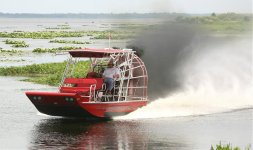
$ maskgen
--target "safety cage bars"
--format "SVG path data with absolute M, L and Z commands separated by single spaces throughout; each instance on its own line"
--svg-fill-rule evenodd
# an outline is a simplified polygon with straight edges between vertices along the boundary
M 90 58 L 91 63 L 90 64 L 90 71 L 96 71 L 99 75 L 101 70 L 104 68 L 109 61 L 113 61 L 115 65 L 120 71 L 120 78 L 116 79 L 112 94 L 113 95 L 108 95 L 104 92 L 106 88 L 104 84 L 100 85 L 101 88 L 96 88 L 98 87 L 97 83 L 89 85 L 88 95 L 84 95 L 81 97 L 85 97 L 89 98 L 89 101 L 122 101 L 143 100 L 147 100 L 147 93 L 148 77 L 146 68 L 143 61 L 136 55 L 135 56 L 134 51 L 128 49 L 126 50 L 123 49 L 122 52 L 112 53 L 106 57 L 98 58 Z M 65 83 L 64 81 L 68 78 L 72 78 L 74 73 L 76 64 L 81 61 L 86 61 L 89 59 L 86 57 L 73 57 L 70 55 L 69 59 L 68 59 L 64 73 L 59 87 L 59 91 L 63 87 Z M 87 94 L 87 88 L 85 88 L 86 92 Z

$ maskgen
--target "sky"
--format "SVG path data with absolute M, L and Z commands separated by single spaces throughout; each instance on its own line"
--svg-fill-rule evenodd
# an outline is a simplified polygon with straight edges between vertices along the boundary
M 190 13 L 196 14 L 206 13 L 213 13 L 211 12 L 220 13 L 234 12 L 239 13 L 252 13 L 252 0 L 1 0 L 0 12 L 7 13 L 146 13 L 159 12 L 163 12 Z

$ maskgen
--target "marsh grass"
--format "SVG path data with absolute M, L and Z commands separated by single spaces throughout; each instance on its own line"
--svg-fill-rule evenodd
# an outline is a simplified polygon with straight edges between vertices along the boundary
M 109 31 L 105 31 L 93 32 L 90 36 L 92 35 L 93 37 L 90 38 L 93 39 L 109 39 L 109 37 L 112 39 L 118 40 L 127 39 L 133 38 L 135 35 L 135 33 L 131 31 L 113 31 L 107 30 Z
M 61 40 L 56 39 L 54 40 L 50 40 L 49 43 L 59 43 L 72 44 L 92 44 L 90 42 L 84 41 L 86 42 L 79 41 L 75 41 Z
M 9 50 L 0 49 L 0 53 L 23 53 L 23 51 L 19 50 L 13 50 L 15 49 Z
M 0 32 L 0 37 L 3 38 L 24 38 L 43 39 L 49 39 L 58 38 L 63 37 L 61 38 L 68 37 L 77 37 L 90 36 L 94 38 L 92 39 L 108 39 L 109 35 L 109 34 L 113 35 L 113 39 L 124 39 L 129 38 L 133 36 L 133 32 L 131 31 L 126 30 L 124 31 L 112 31 L 109 30 L 105 31 L 46 31 L 28 32 L 23 31 L 15 32 Z
M 44 29 L 53 30 L 61 30 L 72 29 L 69 27 L 47 27 Z
M 69 50 L 77 49 L 81 49 L 81 47 L 77 47 L 67 46 L 63 46 L 65 47 L 51 48 L 36 48 L 31 52 L 38 53 L 55 53 L 60 51 Z
M 5 38 L 25 38 L 42 39 L 50 39 L 58 37 L 81 37 L 85 34 L 83 32 L 79 31 L 43 31 L 31 32 L 27 32 L 23 31 L 21 32 L 0 32 L 0 37 Z
M 32 82 L 40 84 L 44 84 L 54 86 L 58 86 L 60 82 L 63 73 L 65 69 L 66 63 L 67 62 L 64 62 L 60 63 L 52 63 L 40 64 L 36 64 L 18 67 L 8 67 L 0 68 L 0 75 L 3 76 L 24 76 L 29 78 L 25 79 L 23 80 L 25 81 Z M 85 77 L 89 68 L 90 62 L 88 61 L 82 61 L 78 63 L 77 62 L 74 73 L 73 77 Z
M 24 62 L 26 60 L 22 59 L 0 59 L 0 62 Z
M 13 50 L 15 49 L 10 50 L 0 49 L 0 52 L 1 56 L 14 56 L 18 55 L 19 56 L 24 54 L 26 52 L 19 50 Z
M 63 30 L 67 29 L 71 29 L 70 25 L 66 24 L 61 24 L 63 25 L 57 25 L 57 27 L 46 27 L 46 29 L 58 29 L 56 30 L 61 29 L 59 30 L 63 29 Z
M 212 145 L 210 150 L 242 150 L 238 147 L 234 147 L 234 149 L 231 144 L 222 145 L 221 142 L 215 146 L 217 147 L 215 149 Z M 243 150 L 251 150 L 251 145 L 250 145 L 248 146 Z
M 30 46 L 23 41 L 20 41 L 7 39 L 2 42 L 5 42 L 5 44 L 11 44 L 13 48 L 14 47 L 16 48 L 21 47 L 28 47 Z

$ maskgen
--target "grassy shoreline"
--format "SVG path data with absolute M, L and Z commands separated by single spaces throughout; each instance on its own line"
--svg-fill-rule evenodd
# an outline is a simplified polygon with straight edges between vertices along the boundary
M 181 16 L 176 18 L 176 22 L 188 24 L 196 24 L 201 26 L 208 30 L 213 32 L 215 33 L 219 33 L 236 34 L 245 32 L 252 31 L 253 19 L 252 15 L 238 14 L 234 13 L 230 13 L 218 14 L 213 13 L 209 16 L 201 16 L 187 17 L 183 17 Z
M 60 63 L 52 63 L 38 64 L 34 64 L 25 66 L 13 67 L 4 67 L 0 68 L 0 76 L 23 76 L 28 78 L 23 80 L 26 81 L 40 84 L 44 84 L 54 86 L 58 86 L 61 80 L 61 78 L 65 68 L 66 62 L 62 62 Z M 85 77 L 89 68 L 91 62 L 87 61 L 82 61 L 77 64 L 77 65 L 76 64 L 74 77 Z

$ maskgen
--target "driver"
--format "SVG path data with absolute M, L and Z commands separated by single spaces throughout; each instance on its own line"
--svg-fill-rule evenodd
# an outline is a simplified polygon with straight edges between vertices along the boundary
M 118 68 L 114 67 L 113 63 L 111 60 L 108 64 L 108 68 L 105 69 L 103 73 L 104 83 L 105 83 L 107 88 L 106 92 L 107 94 L 111 94 L 111 91 L 113 88 L 115 80 L 116 79 L 120 77 L 120 72 Z

